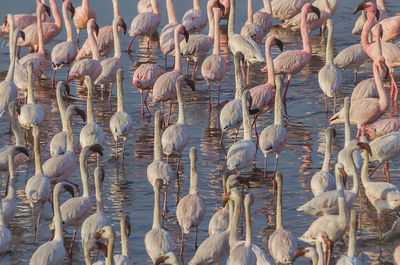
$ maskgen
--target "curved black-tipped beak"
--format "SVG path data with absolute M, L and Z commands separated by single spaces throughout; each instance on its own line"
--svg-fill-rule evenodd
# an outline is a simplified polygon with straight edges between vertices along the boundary
M 123 21 L 125 20 L 122 20 L 123 24 L 122 26 L 123 30 L 123 33 L 126 34 L 127 30 L 127 24 Z
M 74 195 L 74 189 L 71 185 L 67 184 L 63 184 L 64 189 L 72 195 L 70 196 L 74 197 L 75 193 Z
M 99 32 L 99 27 L 97 23 L 95 25 L 95 33 L 97 37 Z
M 131 224 L 130 219 L 131 218 L 127 217 L 127 225 L 126 229 L 127 231 L 127 235 L 130 236 L 131 232 Z
M 253 101 L 251 95 L 249 95 L 248 105 L 248 109 L 250 109 L 252 107 L 252 103 Z
M 17 146 L 15 149 L 16 152 L 25 154 L 29 159 L 29 154 L 27 149 L 25 147 L 21 147 Z
M 360 11 L 364 10 L 366 8 L 365 3 L 360 3 L 354 10 L 353 14 L 355 14 Z
M 279 39 L 275 39 L 276 44 L 279 48 L 282 53 L 283 50 L 283 42 Z
M 101 250 L 105 257 L 107 257 L 107 249 L 106 245 L 100 242 L 96 242 L 97 247 Z
M 70 8 L 71 16 L 71 20 L 74 16 L 75 14 L 75 9 L 73 5 L 72 4 L 71 2 L 71 10 Z
M 218 2 L 217 3 L 217 7 L 220 8 L 222 14 L 226 13 L 225 12 L 225 7 L 222 3 Z
M 195 84 L 194 80 L 187 78 L 185 78 L 185 81 L 188 87 L 189 86 L 192 90 L 193 91 L 195 91 Z
M 8 22 L 8 18 L 6 15 L 4 18 L 4 26 L 7 26 Z
M 103 149 L 101 145 L 99 144 L 95 144 L 90 147 L 90 151 L 95 152 L 101 155 L 102 157 L 103 155 Z
M 65 97 L 66 96 L 72 95 L 70 93 L 70 87 L 68 83 L 64 83 L 65 91 L 64 89 L 65 93 Z
M 189 39 L 189 33 L 185 28 L 184 30 L 184 35 L 183 33 L 184 37 L 184 38 L 186 42 L 187 43 Z
M 370 145 L 368 143 L 360 142 L 356 144 L 359 146 L 360 146 L 360 148 L 368 152 L 370 156 L 371 154 L 372 156 L 372 153 Z
M 296 250 L 293 256 L 293 257 L 292 261 L 294 262 L 298 257 L 303 256 L 304 256 L 306 252 L 305 249 L 306 248 L 300 248 Z
M 51 10 L 49 6 L 45 5 L 44 4 L 45 11 L 48 15 L 50 18 L 51 14 Z
M 25 32 L 21 30 L 20 32 L 20 36 L 23 40 L 24 42 L 25 40 Z
M 380 12 L 377 8 L 376 10 L 376 14 L 375 15 L 377 20 L 379 20 L 380 14 Z
M 156 265 L 163 264 L 168 258 L 168 256 L 160 256 L 159 259 L 158 257 L 154 263 L 154 265 Z
M 75 109 L 78 115 L 82 118 L 83 122 L 86 122 L 86 115 L 85 111 L 82 110 L 78 108 Z
M 321 14 L 319 9 L 317 7 L 313 6 L 312 8 L 312 12 L 314 12 L 317 16 L 320 20 L 320 18 Z

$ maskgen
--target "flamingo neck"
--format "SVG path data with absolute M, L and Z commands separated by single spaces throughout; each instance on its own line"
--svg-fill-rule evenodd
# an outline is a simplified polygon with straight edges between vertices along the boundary
M 99 174 L 95 174 L 95 183 L 96 201 L 96 212 L 99 213 L 104 213 L 104 205 L 102 197 L 101 184 L 101 178 L 100 173 L 101 175 L 101 170 L 99 170 Z
M 154 14 L 159 15 L 160 15 L 160 11 L 158 1 L 156 0 L 150 0 L 152 9 Z
M 53 199 L 54 217 L 53 222 L 55 226 L 54 239 L 52 240 L 60 242 L 63 244 L 62 225 L 61 210 L 60 211 L 59 196 L 60 190 L 63 184 L 60 183 L 55 186 L 53 193 Z
M 67 7 L 67 2 L 64 2 L 62 8 L 62 12 L 66 29 L 67 33 L 67 41 L 69 42 L 73 42 L 73 34 L 72 25 L 70 20 L 68 16 Z
M 179 32 L 180 26 L 176 27 L 175 27 L 174 31 L 174 35 L 175 53 L 175 64 L 174 71 L 180 73 L 181 73 L 181 56 L 179 40 Z
M 182 97 L 182 87 L 181 82 L 178 82 L 178 85 L 176 87 L 177 96 L 178 104 L 178 111 L 179 111 L 178 115 L 178 119 L 177 123 L 182 124 L 186 123 L 185 122 L 184 111 L 184 103 Z
M 120 41 L 118 31 L 118 19 L 114 19 L 112 27 L 113 31 L 114 43 L 114 58 L 121 58 L 121 52 Z
M 251 141 L 252 140 L 251 129 L 249 114 L 249 112 L 247 106 L 247 100 L 245 96 L 244 98 L 242 94 L 242 112 L 243 118 L 244 134 L 244 138 L 242 139 Z
M 114 19 L 120 16 L 120 12 L 119 7 L 118 0 L 112 0 L 113 4 L 114 18 Z
M 318 240 L 317 239 L 316 246 L 316 250 L 318 258 L 318 261 L 317 265 L 325 265 L 325 261 L 322 247 L 322 242 Z
M 327 172 L 331 171 L 330 170 L 331 154 L 331 130 L 327 130 L 326 136 L 325 137 L 326 141 L 325 150 L 325 154 L 322 169 L 322 171 Z
M 248 16 L 246 24 L 253 24 L 253 2 L 252 0 L 248 0 L 248 7 L 247 14 Z
M 106 265 L 113 265 L 113 254 L 115 238 L 114 232 L 112 232 L 110 236 L 106 239 L 107 245 L 107 252 Z
M 360 40 L 363 50 L 369 55 L 370 55 L 369 52 L 370 43 L 368 39 L 368 36 L 371 29 L 373 25 L 376 12 L 376 11 L 375 7 L 371 12 L 367 12 L 369 13 L 367 20 L 364 25 L 363 28 L 361 35 L 361 42 Z
M 127 256 L 125 257 L 130 257 L 129 254 L 128 240 L 128 236 L 126 230 L 126 218 L 122 218 L 120 222 L 121 228 L 121 241 L 122 255 Z
M 84 10 L 89 10 L 89 0 L 82 0 L 82 3 L 81 8 Z
M 333 30 L 334 32 L 333 22 L 329 21 L 331 22 L 328 22 L 328 37 L 326 51 L 326 64 L 333 64 L 333 39 Z
M 50 5 L 52 14 L 53 14 L 54 18 L 54 23 L 57 27 L 57 28 L 61 30 L 62 28 L 62 19 L 59 11 L 57 5 L 56 0 L 49 0 Z
M 37 23 L 38 41 L 38 47 L 39 45 L 38 53 L 40 54 L 44 54 L 44 42 L 43 35 L 42 22 L 40 17 L 41 15 L 40 9 L 38 9 L 37 16 Z
M 307 20 L 307 15 L 308 13 L 304 8 L 301 15 L 301 35 L 302 39 L 303 49 L 306 53 L 311 55 L 312 54 L 312 50 L 310 41 L 309 36 L 310 35 Z
M 167 7 L 168 20 L 169 24 L 178 23 L 175 12 L 173 2 L 172 0 L 166 0 L 166 9 Z
M 82 197 L 84 197 L 88 198 L 89 196 L 89 191 L 87 175 L 88 174 L 86 165 L 86 156 L 89 150 L 89 147 L 85 147 L 81 152 L 79 160 L 80 162 L 80 171 L 83 188 L 83 193 Z
M 281 93 L 282 81 L 279 77 L 277 80 L 277 82 L 275 94 L 274 113 L 274 125 L 278 126 L 282 126 L 283 125 L 282 116 L 282 97 Z
M 61 91 L 62 87 L 62 85 L 57 85 L 56 92 L 56 97 L 59 110 L 62 124 L 62 131 L 66 132 L 67 131 L 67 127 L 65 115 L 66 111 L 66 105 L 63 99 Z
M 213 55 L 220 55 L 220 39 L 219 22 L 220 14 L 218 10 L 217 9 L 214 13 L 214 40 Z
M 339 215 L 339 219 L 341 223 L 346 223 L 348 220 L 348 212 L 346 209 L 344 195 L 344 190 L 343 185 L 340 174 L 335 176 L 336 178 L 336 183 L 338 195 L 338 201 Z
M 40 152 L 40 144 L 39 133 L 39 129 L 37 128 L 36 127 L 37 133 L 34 133 L 33 137 L 34 139 L 34 152 L 35 158 L 34 156 L 35 162 L 35 175 L 39 175 L 43 176 L 43 172 L 42 168 Z
M 214 34 L 214 27 L 215 29 L 214 21 L 214 17 L 212 5 L 212 4 L 211 0 L 207 5 L 207 14 L 209 26 L 209 31 L 208 36 L 212 38 L 213 38 Z
M 371 182 L 368 175 L 369 168 L 369 155 L 365 150 L 362 154 L 363 159 L 363 163 L 361 171 L 361 182 L 362 182 L 364 186 L 368 183 Z
M 27 66 L 28 78 L 28 89 L 27 102 L 28 104 L 32 104 L 35 103 L 34 93 L 33 88 L 33 70 L 31 65 L 30 64 Z
M 278 230 L 283 229 L 282 220 L 282 179 L 280 178 L 276 178 L 277 184 L 277 197 L 276 216 L 276 230 Z
M 373 66 L 374 78 L 377 87 L 379 98 L 379 107 L 382 112 L 386 111 L 389 105 L 388 96 L 385 88 L 384 87 L 383 80 L 383 76 L 381 76 L 379 75 L 377 67 Z M 379 51 L 381 51 L 381 39 L 378 39 L 377 42 L 378 48 L 379 46 Z
M 200 7 L 199 0 L 193 0 L 193 8 L 196 9 L 200 9 Z
M 230 38 L 234 35 L 235 27 L 235 0 L 230 0 L 230 10 L 228 20 L 228 38 Z
M 264 10 L 266 12 L 271 15 L 272 15 L 272 8 L 270 0 L 263 0 Z
M 153 224 L 152 229 L 158 229 L 161 227 L 160 222 L 160 208 L 159 210 L 160 204 L 160 196 L 159 185 L 160 184 L 156 183 L 153 185 L 154 193 L 154 205 L 153 220 Z
M 237 241 L 237 229 L 239 221 L 240 215 L 241 200 L 241 196 L 237 196 L 237 198 L 234 203 L 234 215 L 232 221 L 232 226 L 230 227 L 229 242 L 230 247 L 232 247 Z
M 13 107 L 10 111 L 9 109 L 10 122 L 11 128 L 15 137 L 16 141 L 16 146 L 25 146 L 25 141 L 22 135 L 21 129 L 19 123 L 16 122 L 15 111 L 15 107 Z
M 240 58 L 239 54 L 235 54 L 234 58 L 235 76 L 235 98 L 236 100 L 240 100 L 242 95 L 242 77 L 240 67 Z
M 354 257 L 355 255 L 356 240 L 357 222 L 357 215 L 355 211 L 353 210 L 351 211 L 350 224 L 350 229 L 349 236 L 348 249 L 347 256 L 350 257 Z
M 7 188 L 8 190 L 6 198 L 9 200 L 14 199 L 15 197 L 15 182 L 14 163 L 14 159 L 13 150 L 15 148 L 11 148 L 8 155 L 8 159 L 9 177 L 9 183 Z
M 252 241 L 252 231 L 251 224 L 250 211 L 250 207 L 249 203 L 245 203 L 245 211 L 246 227 L 246 231 L 245 246 L 247 247 L 251 247 Z
M 10 63 L 8 72 L 6 78 L 7 81 L 12 82 L 13 82 L 14 78 L 14 74 L 16 57 L 16 45 L 18 33 L 14 31 L 13 35 L 10 34 L 11 38 L 11 41 L 9 49 L 10 53 Z
M 275 76 L 273 60 L 271 52 L 271 45 L 272 47 L 271 39 L 268 39 L 265 46 L 265 53 L 268 70 L 268 77 L 267 84 L 272 87 L 275 87 Z
M 100 58 L 98 46 L 97 42 L 94 36 L 93 28 L 92 28 L 88 25 L 87 29 L 88 33 L 88 37 L 92 53 L 92 59 L 95 60 L 99 61 Z
M 118 76 L 117 77 L 117 112 L 124 112 L 124 94 L 123 96 L 122 74 L 121 75 L 122 76 Z M 118 75 L 118 73 L 116 74 Z
M 383 15 L 381 14 L 386 12 L 386 10 L 385 5 L 383 0 L 376 0 L 377 9 L 380 11 L 381 15 Z
M 227 229 L 224 231 L 230 231 L 230 230 L 233 226 L 233 221 L 234 213 L 233 202 L 230 200 L 229 200 L 226 207 L 228 207 L 229 215 L 229 223 Z
M 154 125 L 154 161 L 160 161 L 162 160 L 161 141 L 161 134 L 160 129 L 161 125 L 160 116 L 158 115 L 157 114 L 156 119 Z
M 66 118 L 67 136 L 67 151 L 72 153 L 73 155 L 74 151 L 74 136 L 73 132 L 71 119 L 72 113 L 71 111 L 67 110 L 66 114 Z
M 198 181 L 197 164 L 196 166 L 197 160 L 197 155 L 195 152 L 191 152 L 190 155 L 191 164 L 190 162 L 191 169 L 190 180 L 190 189 L 189 194 L 193 195 L 198 194 Z
M 91 83 L 88 87 L 87 102 L 87 124 L 94 123 L 95 121 L 95 116 L 93 110 L 93 88 Z

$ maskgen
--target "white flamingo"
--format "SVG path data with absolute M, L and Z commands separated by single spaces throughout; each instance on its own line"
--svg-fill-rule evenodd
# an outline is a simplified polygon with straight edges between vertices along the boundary
M 349 46 L 339 52 L 334 59 L 334 63 L 337 67 L 343 71 L 343 70 L 348 69 L 354 70 L 354 82 L 357 82 L 357 72 L 359 67 L 365 62 L 368 57 L 368 55 L 363 49 L 361 45 L 362 44 L 356 44 Z
M 200 7 L 199 0 L 193 0 L 193 8 L 186 11 L 182 19 L 182 24 L 185 26 L 189 33 L 198 33 L 202 31 L 205 27 L 207 24 L 207 15 Z
M 356 240 L 357 224 L 358 216 L 356 210 L 351 210 L 350 222 L 349 241 L 348 246 L 348 250 L 347 255 L 342 255 L 336 264 L 339 265 L 362 265 L 362 261 L 358 259 L 356 255 Z
M 188 234 L 193 226 L 196 230 L 195 232 L 196 236 L 195 243 L 195 247 L 197 250 L 197 242 L 198 228 L 203 219 L 205 212 L 205 204 L 198 190 L 198 185 L 197 160 L 197 150 L 194 146 L 190 150 L 190 162 L 191 166 L 190 181 L 190 187 L 189 194 L 180 199 L 176 209 L 176 215 L 179 226 L 180 225 L 182 234 L 181 239 L 181 248 L 180 252 L 182 256 L 183 251 L 184 239 L 184 234 Z
M 93 235 L 93 238 L 97 240 L 100 239 L 105 239 L 106 246 L 104 250 L 103 250 L 106 257 L 105 261 L 101 260 L 94 263 L 93 265 L 113 265 L 114 263 L 114 259 L 113 255 L 115 239 L 115 234 L 111 226 L 109 225 L 102 228 Z
M 117 112 L 111 117 L 110 122 L 110 129 L 114 137 L 117 157 L 118 157 L 118 139 L 123 137 L 122 160 L 124 160 L 124 156 L 126 140 L 129 133 L 133 126 L 132 118 L 124 109 L 124 99 L 122 82 L 123 82 L 123 69 L 118 69 L 116 74 L 117 86 Z
M 129 252 L 128 239 L 129 236 L 131 232 L 131 223 L 129 215 L 127 215 L 123 213 L 121 216 L 120 222 L 121 236 L 121 247 L 122 249 L 121 254 L 114 255 L 114 261 L 116 265 L 132 265 L 133 263 L 130 258 Z
M 294 255 L 293 261 L 297 259 L 299 256 L 303 256 L 311 260 L 312 265 L 325 265 L 326 263 L 325 257 L 323 252 L 323 248 L 328 245 L 330 244 L 330 240 L 325 232 L 320 232 L 316 237 L 316 249 L 313 247 L 305 247 L 297 249 Z

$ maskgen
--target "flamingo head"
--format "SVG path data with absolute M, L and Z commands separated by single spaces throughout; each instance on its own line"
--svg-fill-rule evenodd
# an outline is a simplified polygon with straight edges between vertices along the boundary
M 321 15 L 319 8 L 315 7 L 316 6 L 311 6 L 311 12 L 315 13 L 316 14 L 319 19 Z
M 51 15 L 51 11 L 50 7 L 45 4 L 44 5 L 44 9 L 46 13 L 47 13 L 50 18 Z
M 302 248 L 298 248 L 295 252 L 293 256 L 293 263 L 298 257 L 302 256 L 307 257 L 312 259 L 313 258 L 318 258 L 317 253 L 314 247 L 304 247 Z
M 102 238 L 104 239 L 108 239 L 114 236 L 114 232 L 111 226 L 105 226 L 100 230 L 96 232 L 93 236 L 94 239 L 98 239 Z
M 368 3 L 361 2 L 354 10 L 354 14 L 355 14 L 360 11 L 373 12 L 371 13 L 375 12 L 376 19 L 379 19 L 380 13 L 380 11 L 376 9 L 374 4 L 371 2 L 366 2 Z
M 358 142 L 357 144 L 361 150 L 364 150 L 367 151 L 371 156 L 372 154 L 371 148 L 369 144 L 364 142 Z
M 183 33 L 182 33 L 186 42 L 187 43 L 189 39 L 189 33 L 183 25 Z
M 91 151 L 97 153 L 102 156 L 103 156 L 103 150 L 104 150 L 102 146 L 99 144 L 94 144 L 90 146 L 89 149 Z
M 71 14 L 71 19 L 74 17 L 75 13 L 75 9 L 72 3 L 73 2 L 67 1 L 68 3 L 67 10 L 69 10 Z
M 279 39 L 275 37 L 274 36 L 271 44 L 274 45 L 278 46 L 278 47 L 282 53 L 283 49 L 283 42 Z
M 18 30 L 18 34 L 17 37 L 19 34 L 19 38 L 20 36 L 22 40 L 25 41 L 25 32 L 21 30 Z
M 75 106 L 74 107 L 74 113 L 75 115 L 79 115 L 82 118 L 83 122 L 86 122 L 86 115 L 85 111 L 84 111 L 81 109 Z
M 7 27 L 8 21 L 8 16 L 5 16 L 3 22 L 5 27 L 6 25 Z
M 220 2 L 219 0 L 218 0 L 215 5 L 215 7 L 221 8 L 220 9 L 222 14 L 226 13 L 225 12 L 225 6 L 221 3 Z
M 29 159 L 29 154 L 26 148 L 24 147 L 22 147 L 16 146 L 13 151 L 14 151 L 13 154 L 14 155 L 21 153 L 25 154 Z
M 167 264 L 179 264 L 178 260 L 177 260 L 176 256 L 173 252 L 169 252 L 164 255 L 159 257 L 155 260 L 154 265 Z
M 124 222 L 125 220 L 126 226 L 126 232 L 129 237 L 131 233 L 131 222 L 130 217 L 129 215 L 125 215 L 125 214 L 121 217 L 125 219 Z

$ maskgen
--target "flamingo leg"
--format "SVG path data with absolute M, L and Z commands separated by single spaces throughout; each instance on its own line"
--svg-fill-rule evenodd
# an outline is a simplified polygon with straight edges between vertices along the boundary
M 167 198 L 167 188 L 165 188 L 164 191 L 164 195 L 163 210 L 162 219 L 162 223 L 164 222 L 167 210 L 166 204 Z
M 238 131 L 239 133 L 239 128 L 237 128 L 236 130 L 235 139 L 235 143 L 237 141 Z
M 198 226 L 196 227 L 195 236 L 195 250 L 199 249 L 198 248 L 198 243 L 197 245 L 198 239 Z
M 370 178 L 381 165 L 383 162 L 381 161 L 373 170 L 369 175 L 368 177 Z
M 196 71 L 197 67 L 197 61 L 194 61 L 194 67 L 192 73 L 192 80 L 196 79 L 195 78 Z
M 265 154 L 264 157 L 265 158 L 264 161 L 264 179 L 268 178 L 267 177 L 267 160 L 268 154 Z
M 77 47 L 79 51 L 80 46 L 79 42 L 80 36 L 80 29 L 77 29 Z
M 253 121 L 254 131 L 256 139 L 256 145 L 258 145 L 258 136 L 256 124 L 256 119 L 259 117 L 256 115 L 254 115 Z
M 276 153 L 276 157 L 274 169 L 274 173 L 273 176 L 275 180 L 275 176 L 277 169 L 278 161 L 279 157 L 279 153 Z
M 225 148 L 223 144 L 223 140 L 224 132 L 223 131 L 221 132 L 220 143 L 221 147 L 225 154 L 226 155 L 227 154 Z
M 67 64 L 67 70 L 65 80 L 68 80 L 69 72 L 69 67 Z
M 209 109 L 211 109 L 212 108 L 211 99 L 210 84 L 209 80 L 208 82 L 207 80 L 208 85 L 208 89 L 209 99 Z
M 188 75 L 189 68 L 190 64 L 188 57 L 186 60 L 187 63 L 186 68 L 186 75 Z
M 39 227 L 41 216 L 42 211 L 44 204 L 45 203 L 42 203 L 40 208 L 38 217 L 37 222 L 36 228 L 35 239 L 35 244 L 37 244 L 38 240 Z
M 356 139 L 359 139 L 361 129 L 359 127 L 357 130 Z
M 123 148 L 122 155 L 122 161 L 124 161 L 124 156 L 126 141 L 126 137 L 124 137 L 123 140 L 123 145 L 122 150 Z
M 101 84 L 101 99 L 104 100 L 104 84 Z
M 249 80 L 250 70 L 250 65 L 248 62 L 246 72 L 246 88 L 249 84 Z
M 166 72 L 167 68 L 167 54 L 166 52 L 164 60 L 165 62 L 165 67 L 164 68 Z
M 146 95 L 146 96 L 144 100 L 145 105 L 149 115 L 150 117 L 151 115 L 149 108 L 147 104 L 147 100 L 149 93 L 149 91 Z
M 170 119 L 172 108 L 172 102 L 170 102 L 169 109 L 168 119 L 167 123 L 168 127 L 171 123 L 170 124 Z
M 55 69 L 53 70 L 52 81 L 52 91 L 54 91 L 55 77 L 55 75 L 57 70 Z
M 396 102 L 398 94 L 398 88 L 396 82 L 394 78 L 394 72 L 392 71 L 390 71 L 389 74 L 390 75 L 392 84 L 395 92 L 394 101 L 395 102 Z
M 110 90 L 108 100 L 108 102 L 110 102 L 112 93 L 113 85 L 113 83 L 111 83 L 110 86 Z
M 283 100 L 284 101 L 286 101 L 287 97 L 287 93 L 288 89 L 291 79 L 291 75 L 288 75 L 288 79 L 284 95 Z
M 242 78 L 244 81 L 245 79 L 245 73 L 244 66 L 245 65 L 241 64 Z M 245 82 L 244 85 L 245 89 L 247 87 Z M 246 64 L 246 61 L 243 63 Z
M 328 250 L 328 255 L 326 265 L 329 265 L 330 264 L 331 254 L 333 250 L 334 244 L 333 242 L 332 242 L 329 249 Z
M 143 101 L 143 92 L 144 91 L 140 90 L 141 98 L 141 108 L 142 118 L 144 116 L 144 112 L 143 103 L 144 99 Z
M 118 137 L 115 141 L 115 151 L 116 159 L 118 159 Z
M 390 183 L 389 167 L 389 162 L 387 161 L 385 161 L 384 166 L 384 170 L 386 177 L 386 182 L 389 183 Z
M 37 231 L 36 229 L 36 225 L 35 212 L 33 204 L 31 207 L 32 211 L 32 215 L 33 227 L 35 235 L 35 241 L 36 239 L 36 235 Z M 34 243 L 37 244 L 37 242 Z
M 129 54 L 131 50 L 130 49 L 130 48 L 135 39 L 136 35 L 135 34 L 132 38 L 132 39 L 127 49 L 127 51 Z
M 181 231 L 181 240 L 180 253 L 181 257 L 183 253 L 183 249 L 184 245 L 183 247 L 184 243 L 184 233 L 182 228 Z
M 219 81 L 218 89 L 218 93 L 217 106 L 221 105 L 220 104 L 220 93 L 221 81 Z
M 355 69 L 354 72 L 354 83 L 357 83 L 357 69 Z
M 74 242 L 77 232 L 76 228 L 74 228 L 73 238 L 72 239 L 68 253 L 71 259 L 72 254 L 72 250 L 74 243 Z

